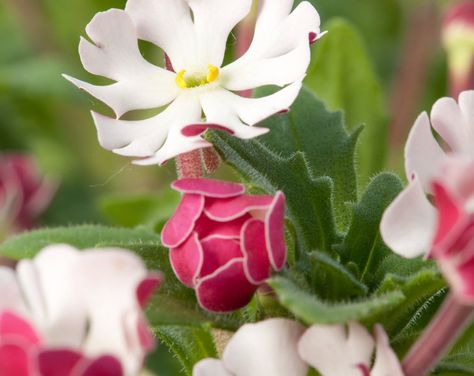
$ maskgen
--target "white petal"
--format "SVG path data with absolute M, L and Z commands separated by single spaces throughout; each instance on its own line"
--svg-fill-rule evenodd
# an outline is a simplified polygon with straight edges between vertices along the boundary
M 386 244 L 396 253 L 405 257 L 411 258 L 416 257 L 428 252 L 435 233 L 437 217 L 435 208 L 431 205 L 426 196 L 420 181 L 415 175 L 413 179 L 405 190 L 401 192 L 385 211 L 381 223 L 380 228 L 382 237 Z
M 79 288 L 79 293 L 83 298 L 86 305 L 89 319 L 89 333 L 83 347 L 87 355 L 96 355 L 109 353 L 118 357 L 122 360 L 128 374 L 134 374 L 140 366 L 143 359 L 143 349 L 139 346 L 138 331 L 138 322 L 134 329 L 126 320 L 130 315 L 139 314 L 141 310 L 137 300 L 136 291 L 139 284 L 147 276 L 147 271 L 141 260 L 132 253 L 118 249 L 84 250 L 80 259 L 75 266 L 72 277 Z
M 200 361 L 194 366 L 192 375 L 195 376 L 234 376 L 233 374 L 226 370 L 222 361 L 221 360 L 213 359 L 207 358 L 209 359 L 204 359 Z
M 310 52 L 308 40 L 302 42 L 294 49 L 283 55 L 276 57 L 254 59 L 252 60 L 244 60 L 240 59 L 233 63 L 223 68 L 221 72 L 221 78 L 222 86 L 231 91 L 239 91 L 256 88 L 267 85 L 272 85 L 283 86 L 299 80 L 304 76 L 310 61 Z
M 474 134 L 474 89 L 469 91 L 465 91 L 460 94 L 459 99 L 459 105 L 469 129 L 471 133 L 471 135 Z
M 375 328 L 376 346 L 376 358 L 374 366 L 371 372 L 371 376 L 404 376 L 400 363 L 396 355 L 390 346 L 389 340 L 384 330 L 381 326 L 377 325 Z
M 130 15 L 133 20 L 137 30 L 138 38 L 151 42 L 163 49 L 170 58 L 176 72 L 191 67 L 195 65 L 197 56 L 196 39 L 190 9 L 185 0 L 128 0 L 126 7 L 126 12 Z
M 244 90 L 266 85 L 275 85 L 282 86 L 296 81 L 302 77 L 305 73 L 310 61 L 309 33 L 320 34 L 320 18 L 314 7 L 309 2 L 303 2 L 289 15 L 293 2 L 288 0 L 276 0 L 274 1 L 265 1 L 257 21 L 255 36 L 247 53 L 235 62 L 223 68 L 222 73 L 222 81 L 224 86 L 230 90 Z
M 445 154 L 432 134 L 429 119 L 427 113 L 422 113 L 416 121 L 410 132 L 405 148 L 405 168 L 408 180 L 410 180 L 412 173 L 416 173 L 426 193 L 431 191 L 431 184 L 433 179 L 439 171 L 443 158 L 445 158 Z
M 220 68 L 224 57 L 228 36 L 237 23 L 243 19 L 249 12 L 252 4 L 252 0 L 186 0 L 192 10 L 194 18 L 194 26 L 196 37 L 198 59 L 197 66 L 206 68 L 209 63 Z
M 259 376 L 263 375 L 282 376 L 306 376 L 308 368 L 299 356 L 297 350 L 297 344 L 304 330 L 302 326 L 296 322 L 285 319 L 271 319 L 254 324 L 247 324 L 241 327 L 229 342 L 224 351 L 223 360 L 226 369 L 236 376 Z
M 19 285 L 18 284 L 14 270 L 6 267 L 0 267 L 0 311 L 7 310 L 17 313 L 23 316 L 26 316 L 26 308 Z
M 344 325 L 315 325 L 309 328 L 302 337 L 298 346 L 299 352 L 302 358 L 322 374 L 322 376 L 360 376 L 359 365 L 369 366 L 374 347 L 373 339 L 364 327 L 357 323 L 351 322 L 347 327 Z
M 439 134 L 442 138 L 449 146 L 453 152 L 460 153 L 467 153 L 471 152 L 471 132 L 464 116 L 459 106 L 454 99 L 446 97 L 438 100 L 433 106 L 431 114 L 431 120 L 433 127 Z

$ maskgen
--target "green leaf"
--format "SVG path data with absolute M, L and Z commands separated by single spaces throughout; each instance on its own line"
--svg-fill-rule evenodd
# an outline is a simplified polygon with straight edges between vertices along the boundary
M 218 356 L 210 326 L 193 327 L 161 325 L 154 327 L 154 331 L 157 336 L 170 350 L 179 361 L 182 367 L 182 375 L 186 375 L 191 376 L 193 367 L 197 362 L 205 358 L 217 358 Z
M 129 196 L 117 195 L 111 195 L 101 198 L 99 205 L 101 211 L 104 215 L 112 224 L 125 227 L 136 227 L 140 225 L 146 226 L 158 231 L 161 229 L 164 224 L 174 212 L 179 202 L 180 194 L 174 190 L 168 189 L 155 194 Z
M 337 220 L 339 230 L 344 228 L 348 221 L 349 211 L 345 202 L 356 200 L 356 186 L 353 159 L 353 153 L 357 135 L 348 136 L 344 129 L 340 113 L 329 113 L 319 100 L 306 90 L 303 89 L 289 114 L 271 118 L 261 125 L 272 128 L 268 135 L 252 140 L 241 140 L 222 132 L 212 131 L 207 133 L 206 138 L 213 143 L 223 160 L 234 168 L 246 180 L 270 193 L 280 190 L 284 191 L 287 201 L 288 214 L 294 226 L 300 250 L 319 250 L 332 252 L 332 245 L 340 240 L 335 225 Z
M 355 278 L 351 272 L 338 262 L 327 255 L 316 251 L 309 254 L 310 267 L 307 273 L 307 279 L 313 291 L 317 291 L 319 296 L 326 300 L 335 301 L 352 298 L 360 296 L 365 296 L 368 292 L 368 288 L 362 283 Z
M 378 172 L 383 168 L 385 160 L 388 116 L 385 109 L 383 92 L 377 78 L 363 42 L 358 32 L 347 22 L 341 19 L 337 19 L 327 24 L 328 34 L 319 41 L 317 47 L 313 49 L 312 61 L 305 82 L 314 92 L 324 100 L 332 110 L 340 109 L 344 110 L 347 124 L 350 130 L 365 123 L 364 131 L 361 135 L 357 149 L 358 157 L 358 172 L 361 185 L 365 185 L 373 174 Z
M 371 282 L 374 278 L 374 272 L 384 258 L 391 254 L 391 252 L 381 239 L 379 228 L 381 219 L 385 209 L 393 200 L 403 188 L 400 179 L 395 175 L 388 173 L 383 173 L 374 178 L 367 188 L 359 203 L 353 206 L 353 215 L 351 224 L 348 232 L 342 244 L 339 249 L 345 262 L 350 262 L 354 263 L 358 266 L 360 273 L 360 279 L 364 282 Z
M 343 323 L 351 320 L 362 321 L 370 321 L 374 317 L 383 313 L 398 305 L 404 299 L 404 295 L 398 291 L 394 291 L 387 294 L 372 297 L 351 302 L 329 303 L 323 301 L 315 295 L 308 292 L 289 279 L 282 277 L 275 277 L 268 282 L 274 289 L 280 301 L 280 303 L 299 319 L 310 325 L 317 323 L 320 324 L 328 324 Z

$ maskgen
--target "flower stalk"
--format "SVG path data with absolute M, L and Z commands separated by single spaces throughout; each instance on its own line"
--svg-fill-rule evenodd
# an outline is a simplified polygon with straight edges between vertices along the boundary
M 422 376 L 427 375 L 450 349 L 458 337 L 462 334 L 464 329 L 471 321 L 474 317 L 474 308 L 461 304 L 455 296 L 452 294 L 448 296 L 440 310 L 424 333 L 411 349 L 402 364 L 405 376 Z

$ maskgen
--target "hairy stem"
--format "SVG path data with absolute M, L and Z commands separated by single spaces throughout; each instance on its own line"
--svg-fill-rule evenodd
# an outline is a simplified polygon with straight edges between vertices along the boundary
M 442 307 L 423 334 L 414 345 L 404 360 L 402 364 L 405 376 L 422 376 L 427 375 L 450 349 L 456 340 L 462 333 L 466 326 L 470 323 L 473 318 L 474 308 L 461 304 L 455 296 L 451 294 L 446 299 Z

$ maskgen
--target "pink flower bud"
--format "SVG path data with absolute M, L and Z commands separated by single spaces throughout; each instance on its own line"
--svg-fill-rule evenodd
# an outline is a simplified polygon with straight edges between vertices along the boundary
M 456 98 L 462 91 L 474 88 L 474 1 L 464 1 L 453 6 L 447 13 L 444 21 L 442 34 L 443 42 L 448 54 L 448 61 L 451 83 L 451 95 Z
M 183 193 L 183 198 L 177 210 L 164 227 L 162 234 L 162 243 L 170 249 L 170 260 L 174 271 L 180 281 L 187 286 L 196 290 L 197 297 L 201 306 L 209 311 L 224 312 L 236 310 L 248 304 L 258 287 L 270 277 L 271 270 L 280 271 L 286 263 L 286 250 L 284 238 L 284 217 L 285 199 L 283 193 L 279 192 L 274 196 L 266 195 L 246 195 L 244 185 L 207 179 L 183 179 L 175 182 L 171 187 Z
M 433 190 L 438 216 L 438 223 L 437 230 L 430 256 L 437 260 L 445 276 L 454 292 L 463 303 L 474 305 L 474 181 L 474 163 L 468 160 L 460 159 L 451 159 L 446 162 L 441 175 L 433 184 Z
M 33 158 L 20 154 L 5 154 L 0 157 L 0 227 L 6 227 L 8 231 L 18 231 L 29 229 L 34 226 L 38 217 L 49 205 L 56 191 L 56 184 L 42 177 Z

